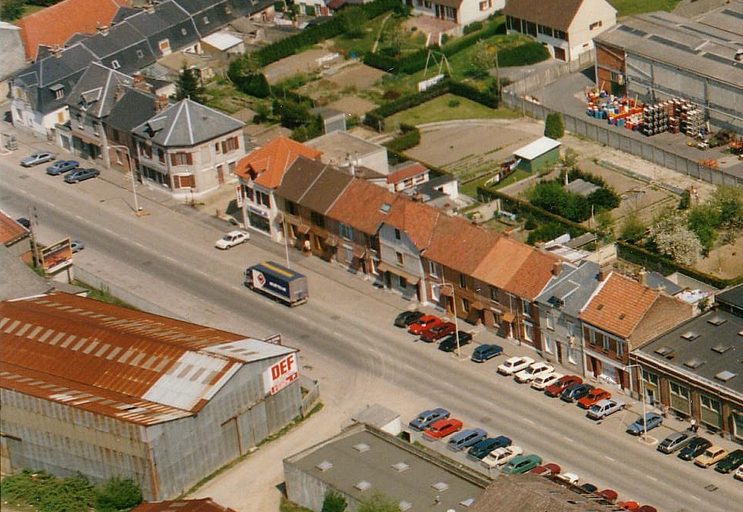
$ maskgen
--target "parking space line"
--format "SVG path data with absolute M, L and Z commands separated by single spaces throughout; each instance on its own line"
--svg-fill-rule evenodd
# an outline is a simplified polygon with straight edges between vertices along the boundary
M 646 475 L 647 478 L 653 481 L 657 482 L 658 480 L 658 479 L 649 475 Z
M 574 440 L 573 439 L 566 436 L 563 436 L 563 438 L 569 442 L 574 443 Z
M 614 460 L 613 458 L 606 455 L 604 455 L 604 458 L 610 461 L 615 462 L 615 458 Z

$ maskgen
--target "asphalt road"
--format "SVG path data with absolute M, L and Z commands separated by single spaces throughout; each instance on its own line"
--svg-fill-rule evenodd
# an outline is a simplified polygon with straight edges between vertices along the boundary
M 434 405 L 446 407 L 469 426 L 481 426 L 493 434 L 505 434 L 525 448 L 599 486 L 615 488 L 621 499 L 634 499 L 666 511 L 738 511 L 743 500 L 743 485 L 729 477 L 660 454 L 623 431 L 636 417 L 636 411 L 625 411 L 597 424 L 585 418 L 578 407 L 550 398 L 493 373 L 499 358 L 482 365 L 457 360 L 424 343 L 413 343 L 410 336 L 390 324 L 400 305 L 369 285 L 351 286 L 345 271 L 293 254 L 295 264 L 309 275 L 311 302 L 291 310 L 243 288 L 242 273 L 247 264 L 269 257 L 280 260 L 284 250 L 254 234 L 254 241 L 222 253 L 211 247 L 221 232 L 203 219 L 166 210 L 141 200 L 152 215 L 137 219 L 133 216 L 119 175 L 104 173 L 103 178 L 73 185 L 45 175 L 42 168 L 23 169 L 0 157 L 0 207 L 13 216 L 26 216 L 28 204 L 35 205 L 39 221 L 38 234 L 47 243 L 67 234 L 85 240 L 87 248 L 76 256 L 79 264 L 189 320 L 261 337 L 280 332 L 287 344 L 301 349 L 300 364 L 309 372 L 321 373 L 326 362 L 343 373 L 327 377 L 342 381 L 342 385 L 323 387 L 323 401 L 359 408 L 372 400 L 385 404 L 384 397 L 396 393 L 406 398 L 398 409 L 406 420 L 420 410 Z M 507 343 L 506 353 L 526 353 L 523 349 Z M 670 432 L 664 427 L 650 433 L 659 438 Z M 322 267 L 322 273 L 335 275 L 332 281 L 312 269 Z M 684 426 L 668 419 L 672 427 L 679 429 Z

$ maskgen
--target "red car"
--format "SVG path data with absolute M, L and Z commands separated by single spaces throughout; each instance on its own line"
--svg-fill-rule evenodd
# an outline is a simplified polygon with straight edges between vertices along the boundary
M 443 320 L 433 315 L 425 315 L 419 319 L 415 322 L 410 325 L 408 329 L 409 333 L 417 335 L 421 335 L 425 331 L 436 325 L 443 323 Z
M 428 342 L 433 342 L 438 340 L 454 332 L 455 328 L 455 324 L 451 322 L 445 322 L 435 325 L 424 331 L 421 335 L 421 341 Z
M 573 375 L 567 375 L 562 377 L 556 382 L 545 389 L 545 394 L 551 397 L 556 397 L 560 395 L 564 389 L 574 384 L 580 384 L 583 382 L 581 378 L 577 376 Z
M 561 467 L 554 463 L 548 463 L 543 465 L 539 465 L 530 471 L 530 473 L 539 475 L 540 476 L 550 477 L 559 474 L 561 471 Z
M 605 490 L 598 491 L 593 494 L 600 497 L 604 499 L 609 503 L 614 504 L 618 497 L 618 493 L 611 489 L 603 489 Z
M 462 429 L 463 423 L 459 420 L 450 418 L 436 421 L 426 428 L 423 435 L 431 440 L 443 438 Z
M 596 403 L 602 400 L 611 398 L 611 393 L 603 389 L 599 388 L 594 388 L 586 395 L 578 400 L 578 406 L 584 409 L 588 409 L 589 408 Z
M 616 505 L 623 509 L 631 511 L 635 511 L 641 506 L 636 501 L 631 500 L 627 501 L 617 502 Z

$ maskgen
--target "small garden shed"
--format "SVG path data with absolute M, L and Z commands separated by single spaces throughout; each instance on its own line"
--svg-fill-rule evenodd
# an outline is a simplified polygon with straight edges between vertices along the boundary
M 521 148 L 514 152 L 515 158 L 520 161 L 518 168 L 531 172 L 539 171 L 556 164 L 559 158 L 559 149 L 562 143 L 547 137 L 543 137 Z

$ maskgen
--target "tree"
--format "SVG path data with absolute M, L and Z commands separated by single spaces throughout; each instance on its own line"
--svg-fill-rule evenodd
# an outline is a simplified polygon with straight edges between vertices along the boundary
M 343 10 L 338 14 L 336 16 L 343 28 L 343 32 L 351 39 L 358 39 L 364 36 L 366 28 L 366 24 L 367 20 L 364 12 L 361 8 L 355 7 L 351 7 Z
M 477 74 L 486 74 L 491 69 L 496 66 L 496 55 L 495 51 L 491 50 L 484 40 L 479 40 L 474 47 L 470 57 L 470 62 L 472 66 L 476 70 Z
M 548 114 L 545 124 L 545 129 L 544 136 L 554 139 L 558 139 L 563 137 L 565 132 L 564 127 L 562 115 L 556 112 Z
M 408 36 L 402 24 L 394 24 L 383 33 L 383 39 L 389 48 L 389 52 L 393 57 L 399 54 L 408 38 Z
M 710 198 L 710 204 L 718 210 L 720 221 L 720 227 L 726 231 L 726 237 L 728 242 L 734 241 L 743 229 L 743 187 L 732 185 L 718 185 Z
M 380 493 L 377 493 L 360 503 L 356 510 L 358 512 L 399 512 L 400 508 L 398 502 L 388 496 Z
M 321 512 L 344 512 L 347 507 L 347 501 L 343 495 L 333 490 L 329 490 L 325 495 L 323 504 Z
M 708 203 L 691 208 L 688 213 L 687 220 L 689 229 L 697 236 L 702 246 L 705 255 L 709 254 L 718 236 L 717 229 L 721 221 L 718 210 Z
M 0 19 L 4 21 L 11 22 L 21 18 L 24 10 L 25 0 L 5 0 L 0 8 Z
M 596 216 L 596 226 L 599 231 L 608 235 L 613 235 L 614 219 L 610 211 L 603 210 L 599 212 Z
M 176 83 L 176 92 L 173 98 L 178 101 L 185 99 L 189 99 L 198 103 L 203 104 L 206 102 L 205 91 L 200 82 L 198 72 L 194 69 L 189 69 L 184 61 L 184 63 Z
M 101 487 L 97 489 L 96 503 L 96 507 L 99 512 L 113 512 L 119 510 L 132 508 L 142 502 L 143 498 L 140 490 L 136 483 L 131 479 L 125 479 L 118 477 L 112 477 Z
M 642 239 L 645 235 L 647 227 L 640 218 L 636 212 L 631 212 L 624 219 L 620 232 L 620 237 L 625 240 L 631 243 L 634 243 Z
M 674 209 L 667 209 L 660 213 L 654 221 L 652 232 L 652 239 L 658 251 L 670 257 L 679 263 L 689 266 L 695 263 L 702 251 L 702 246 L 698 238 L 688 227 L 684 216 Z
M 613 190 L 602 187 L 595 190 L 595 191 L 588 195 L 587 199 L 590 204 L 595 206 L 597 212 L 604 211 L 609 211 L 618 207 L 620 203 L 620 198 Z

